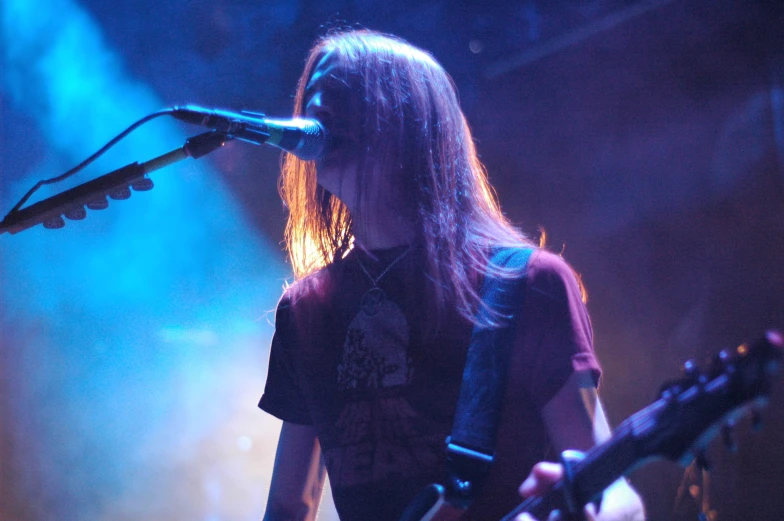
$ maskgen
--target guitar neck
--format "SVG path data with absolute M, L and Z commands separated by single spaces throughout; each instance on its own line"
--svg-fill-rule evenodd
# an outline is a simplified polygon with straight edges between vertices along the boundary
M 784 338 L 778 331 L 769 331 L 763 338 L 751 345 L 743 344 L 733 352 L 724 351 L 717 355 L 708 371 L 700 373 L 690 364 L 685 365 L 686 377 L 671 382 L 663 388 L 660 399 L 630 417 L 619 426 L 608 441 L 589 450 L 583 459 L 571 466 L 570 497 L 575 509 L 581 509 L 616 480 L 647 460 L 657 458 L 685 461 L 710 440 L 723 420 L 731 420 L 746 413 L 751 409 L 758 410 L 766 403 L 770 394 L 770 379 L 784 356 Z M 553 510 L 569 513 L 566 498 L 567 482 L 562 479 L 547 493 L 540 497 L 528 498 L 501 520 L 511 521 L 520 513 L 529 513 L 538 519 L 546 519 Z
M 606 488 L 620 477 L 642 462 L 644 451 L 639 450 L 639 432 L 647 430 L 652 416 L 650 408 L 659 409 L 665 405 L 657 402 L 644 411 L 627 419 L 614 432 L 609 440 L 593 448 L 585 454 L 585 458 L 574 464 L 573 471 L 572 488 L 577 505 L 585 505 L 596 497 Z M 538 519 L 546 519 L 551 511 L 556 510 L 567 511 L 567 505 L 564 494 L 565 486 L 564 480 L 559 480 L 548 493 L 540 497 L 532 497 L 518 505 L 515 509 L 505 516 L 501 521 L 511 521 L 520 513 L 529 513 Z

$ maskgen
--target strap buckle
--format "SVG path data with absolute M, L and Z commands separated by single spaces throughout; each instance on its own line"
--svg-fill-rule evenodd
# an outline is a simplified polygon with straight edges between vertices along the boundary
M 450 503 L 461 508 L 467 508 L 473 500 L 490 469 L 494 460 L 494 455 L 473 449 L 452 441 L 451 436 L 446 439 L 447 451 L 447 464 L 449 472 L 449 480 L 447 490 L 447 495 Z

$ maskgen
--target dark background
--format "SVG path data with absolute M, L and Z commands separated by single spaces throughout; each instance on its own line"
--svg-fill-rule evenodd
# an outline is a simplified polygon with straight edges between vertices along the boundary
M 681 363 L 760 336 L 768 327 L 784 327 L 784 35 L 784 7 L 777 1 L 704 0 L 646 1 L 576 0 L 500 2 L 394 1 L 214 1 L 84 0 L 81 4 L 59 1 L 36 3 L 49 28 L 19 51 L 17 1 L 4 6 L 4 72 L 0 86 L 0 199 L 6 212 L 34 180 L 64 171 L 144 114 L 110 96 L 115 125 L 99 132 L 85 118 L 52 124 L 63 103 L 50 95 L 68 88 L 49 84 L 43 57 L 73 15 L 97 32 L 100 44 L 113 58 L 87 61 L 145 89 L 163 107 L 181 102 L 290 115 L 293 90 L 310 44 L 328 28 L 349 24 L 394 33 L 432 52 L 453 76 L 482 157 L 508 216 L 534 237 L 544 228 L 548 245 L 572 263 L 587 287 L 597 350 L 604 367 L 601 394 L 614 424 L 653 401 L 662 382 L 678 375 Z M 176 204 L 142 195 L 120 204 L 141 213 L 169 204 L 212 231 L 199 240 L 164 244 L 144 257 L 175 255 L 193 263 L 216 258 L 196 276 L 176 266 L 157 282 L 145 278 L 132 285 L 177 288 L 163 294 L 135 290 L 132 310 L 109 299 L 63 313 L 62 303 L 77 294 L 61 256 L 89 233 L 110 241 L 115 228 L 102 228 L 100 214 L 56 232 L 34 230 L 0 237 L 0 263 L 4 313 L 0 341 L 0 519 L 257 519 L 262 515 L 277 427 L 253 406 L 263 387 L 270 324 L 256 319 L 272 308 L 287 271 L 280 245 L 285 217 L 275 189 L 279 153 L 235 142 L 206 159 L 207 188 L 188 198 L 190 166 L 150 176 L 155 180 L 182 179 L 185 194 Z M 716 519 L 778 519 L 784 510 L 784 400 L 779 383 L 759 434 L 742 420 L 737 430 L 738 454 L 730 454 L 716 441 L 707 452 L 713 464 L 709 492 Z M 696 519 L 695 502 L 687 496 L 674 508 L 684 468 L 657 461 L 630 476 L 646 501 L 650 520 Z M 216 306 L 251 323 L 247 346 L 229 356 L 218 321 L 208 312 L 181 330 L 152 316 L 148 298 L 160 304 L 174 294 L 193 316 Z M 118 341 L 130 358 L 116 357 L 108 374 L 87 346 L 108 338 L 132 315 L 134 336 Z M 242 274 L 254 270 L 253 255 L 227 280 L 219 266 L 234 265 L 234 251 L 241 246 L 251 236 L 264 276 L 245 286 Z M 113 269 L 106 250 L 90 242 L 92 259 L 106 270 L 79 272 L 80 289 L 115 283 L 100 274 Z M 203 383 L 233 408 L 229 417 L 219 405 L 204 425 L 192 427 L 216 397 L 200 390 Z M 145 159 L 178 145 L 175 139 L 158 151 L 138 147 L 107 167 Z M 234 225 L 214 224 L 229 203 L 242 232 L 224 233 Z M 135 230 L 123 228 L 126 252 L 136 260 Z M 138 229 L 152 242 L 163 220 Z M 161 343 L 173 334 L 179 347 L 162 355 Z M 123 383 L 131 359 L 138 388 Z M 173 125 L 165 132 L 193 134 L 199 130 Z M 75 58 L 65 55 L 55 68 L 62 73 Z M 249 299 L 236 308 L 223 292 Z M 107 421 L 118 435 L 98 435 Z M 58 366 L 40 369 L 53 352 Z M 241 455 L 225 449 L 237 440 Z M 166 438 L 166 450 L 149 449 Z M 87 336 L 68 337 L 81 327 Z M 79 89 L 79 72 L 69 80 Z M 45 304 L 61 293 L 57 306 Z

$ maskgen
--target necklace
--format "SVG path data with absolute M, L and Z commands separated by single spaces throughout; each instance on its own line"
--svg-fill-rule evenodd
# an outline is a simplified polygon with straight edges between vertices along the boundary
M 375 278 L 371 275 L 357 255 L 357 261 L 361 269 L 371 282 L 372 286 L 363 296 L 361 300 L 361 308 L 365 315 L 370 316 L 376 315 L 381 307 L 387 299 L 385 292 L 378 286 L 378 282 L 388 273 L 391 268 L 408 254 L 412 249 L 410 245 L 408 248 L 397 257 Z

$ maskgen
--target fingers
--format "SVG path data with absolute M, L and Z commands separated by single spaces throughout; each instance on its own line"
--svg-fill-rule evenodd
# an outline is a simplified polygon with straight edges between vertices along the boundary
M 541 496 L 548 492 L 552 487 L 563 475 L 563 466 L 557 463 L 547 462 L 540 462 L 533 467 L 531 472 L 519 487 L 519 491 L 522 496 Z M 589 503 L 584 508 L 585 521 L 596 521 L 597 517 L 596 507 L 593 503 Z M 538 521 L 528 513 L 523 513 L 516 517 L 514 521 Z M 557 521 L 561 519 L 556 510 L 548 516 L 548 521 Z
M 596 521 L 598 513 L 597 512 L 595 503 L 588 503 L 584 509 L 585 521 Z
M 558 479 L 560 479 L 563 473 L 563 469 L 560 464 L 548 462 L 540 462 L 533 467 L 531 473 L 523 482 L 519 488 L 519 492 L 522 496 L 527 497 L 533 495 L 542 495 L 547 492 Z

